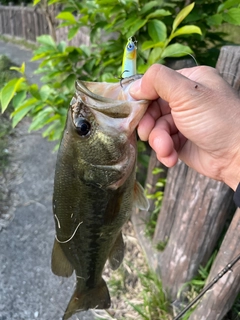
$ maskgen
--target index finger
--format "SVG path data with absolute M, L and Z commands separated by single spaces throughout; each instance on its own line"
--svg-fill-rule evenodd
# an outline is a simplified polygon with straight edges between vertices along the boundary
M 180 90 L 188 90 L 192 91 L 197 83 L 187 78 L 183 75 L 163 65 L 158 64 L 154 64 L 146 72 L 141 79 L 137 80 L 131 85 L 130 92 L 131 96 L 135 99 L 143 99 L 154 100 L 160 97 L 169 103 L 174 94 Z

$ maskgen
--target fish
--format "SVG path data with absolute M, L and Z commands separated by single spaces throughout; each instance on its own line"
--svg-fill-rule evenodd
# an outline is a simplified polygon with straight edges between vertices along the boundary
M 122 80 L 122 83 L 90 82 L 76 81 L 76 92 L 70 103 L 66 123 L 58 153 L 55 172 L 53 198 L 53 211 L 56 233 L 52 252 L 51 265 L 52 271 L 56 276 L 70 277 L 75 270 L 76 278 L 76 286 L 62 319 L 67 320 L 75 313 L 92 308 L 103 309 L 110 308 L 111 300 L 107 285 L 102 275 L 107 259 L 111 268 L 115 271 L 123 261 L 125 246 L 121 231 L 124 224 L 130 217 L 134 207 L 146 210 L 148 209 L 148 201 L 145 196 L 143 188 L 136 180 L 136 159 L 137 155 L 136 138 L 136 127 L 147 109 L 149 101 L 145 100 L 135 101 L 128 93 L 131 83 L 140 77 L 136 75 Z
M 136 75 L 137 71 L 136 70 L 137 49 L 136 43 L 137 42 L 132 40 L 132 37 L 130 37 L 125 47 L 123 56 L 122 67 L 122 78 L 125 78 L 131 76 Z

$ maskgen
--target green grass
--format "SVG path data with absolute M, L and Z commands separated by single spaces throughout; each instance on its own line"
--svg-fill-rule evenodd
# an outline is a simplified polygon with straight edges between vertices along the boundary
M 162 178 L 159 178 L 155 186 L 156 190 L 155 189 L 155 193 L 151 194 L 147 192 L 147 198 L 152 200 L 153 202 L 154 200 L 154 210 L 150 213 L 150 217 L 146 224 L 145 231 L 146 236 L 152 239 L 154 234 L 155 229 L 157 224 L 158 216 L 160 211 L 163 198 L 163 191 L 162 191 L 166 183 L 166 179 Z M 164 171 L 160 168 L 154 168 L 152 172 L 153 175 L 156 175 Z M 150 190 L 152 186 L 147 185 L 147 186 L 146 190 Z
M 135 304 L 129 303 L 133 308 L 139 315 L 139 319 L 148 320 L 155 320 L 159 319 L 164 320 L 168 320 L 172 319 L 170 312 L 170 303 L 167 299 L 160 280 L 156 274 L 152 271 L 149 270 L 145 273 L 138 273 L 142 286 L 142 292 L 140 293 L 140 297 L 143 302 L 139 304 Z

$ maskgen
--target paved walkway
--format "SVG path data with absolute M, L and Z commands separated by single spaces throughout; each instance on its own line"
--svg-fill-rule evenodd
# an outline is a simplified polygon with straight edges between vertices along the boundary
M 75 279 L 62 279 L 53 275 L 50 266 L 50 260 L 53 241 L 55 233 L 51 207 L 51 203 L 54 171 L 56 156 L 52 151 L 55 144 L 44 140 L 39 132 L 27 133 L 29 121 L 24 121 L 18 125 L 12 145 L 13 152 L 12 163 L 17 173 L 10 182 L 17 199 L 15 206 L 15 216 L 12 222 L 0 232 L 0 320 L 60 320 L 72 294 Z M 37 77 L 32 74 L 38 64 L 35 62 L 28 62 L 31 58 L 31 52 L 12 44 L 0 41 L 0 54 L 5 54 L 15 63 L 19 65 L 24 61 L 26 62 L 26 73 L 31 81 L 37 81 Z M 72 319 L 87 320 L 92 320 L 95 318 L 90 311 L 73 316 Z

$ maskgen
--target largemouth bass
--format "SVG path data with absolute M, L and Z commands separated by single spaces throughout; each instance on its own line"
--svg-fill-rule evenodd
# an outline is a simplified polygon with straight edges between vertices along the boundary
M 58 154 L 54 181 L 53 210 L 56 228 L 56 233 L 52 256 L 52 270 L 55 275 L 66 277 L 70 277 L 75 269 L 77 279 L 75 291 L 72 296 L 62 320 L 69 319 L 74 313 L 91 308 L 105 309 L 110 307 L 111 302 L 109 292 L 106 284 L 102 277 L 104 266 L 108 258 L 111 269 L 117 269 L 123 260 L 124 252 L 124 244 L 121 231 L 123 224 L 130 218 L 134 205 L 145 210 L 149 207 L 142 188 L 135 179 L 136 159 L 136 134 L 135 129 L 146 110 L 148 105 L 148 101 L 134 101 L 128 93 L 129 84 L 140 76 L 134 76 L 121 81 L 122 88 L 119 83 L 112 84 L 108 83 L 76 82 L 76 93 L 70 104 L 67 117 L 66 124 Z

